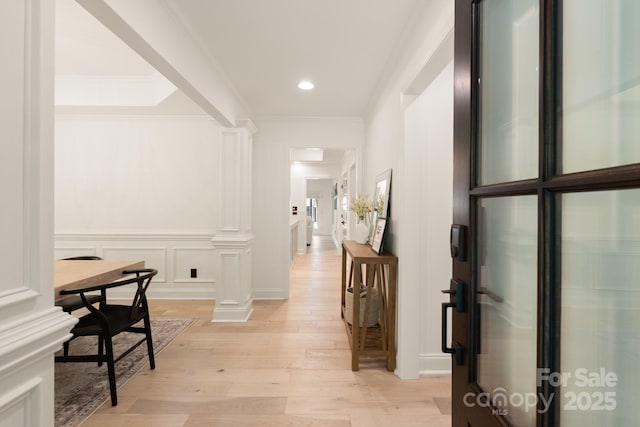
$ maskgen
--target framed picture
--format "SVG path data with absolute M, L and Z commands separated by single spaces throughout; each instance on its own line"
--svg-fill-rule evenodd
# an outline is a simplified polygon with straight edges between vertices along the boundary
M 376 176 L 376 185 L 375 185 L 373 202 L 374 212 L 377 213 L 377 217 L 386 218 L 390 216 L 389 208 L 390 206 L 390 194 L 391 176 L 392 170 L 390 168 Z
M 376 221 L 377 223 L 378 214 L 376 210 L 371 211 L 371 224 L 374 225 L 370 227 L 370 231 L 369 235 L 368 242 L 373 242 L 373 240 L 375 233 L 376 228 L 375 227 Z
M 386 222 L 387 222 L 386 218 L 378 218 L 375 223 L 373 239 L 372 238 L 371 244 L 373 251 L 379 254 L 382 252 L 383 244 L 383 240 L 386 227 Z

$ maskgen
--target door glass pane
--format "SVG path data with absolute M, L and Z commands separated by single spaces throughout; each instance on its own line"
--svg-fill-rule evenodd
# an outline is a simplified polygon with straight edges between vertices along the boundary
M 513 197 L 482 199 L 479 203 L 479 246 L 479 289 L 484 292 L 479 297 L 480 338 L 478 359 L 478 382 L 484 391 L 492 394 L 496 400 L 494 406 L 510 419 L 515 426 L 535 426 L 536 408 L 535 395 L 536 391 L 537 289 L 537 196 L 519 196 Z
M 538 177 L 538 103 L 539 11 L 538 0 L 485 0 L 480 5 L 481 10 L 480 63 L 479 148 L 478 183 L 483 185 Z
M 563 2 L 563 20 L 562 101 L 563 105 L 562 118 L 562 172 L 567 173 L 640 162 L 640 73 L 640 49 L 638 45 L 640 38 L 640 0 L 573 0 Z
M 640 251 L 640 189 L 562 195 L 562 240 L 561 371 L 567 378 L 562 391 L 561 425 L 585 427 L 620 426 L 636 426 L 640 399 L 640 384 L 637 371 L 640 364 Z M 585 382 L 584 378 L 591 378 L 594 382 Z

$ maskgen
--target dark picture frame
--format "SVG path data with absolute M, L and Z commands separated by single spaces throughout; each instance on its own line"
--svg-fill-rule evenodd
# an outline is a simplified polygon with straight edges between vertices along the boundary
M 371 224 L 368 241 L 371 244 L 373 241 L 374 236 L 375 232 L 375 225 L 377 221 L 378 215 L 376 211 L 372 209 L 371 216 L 371 220 L 370 224 Z
M 387 219 L 390 215 L 390 192 L 392 169 L 387 169 L 376 176 L 372 203 L 373 207 L 371 215 L 371 223 L 372 225 L 369 237 L 369 242 L 373 242 L 378 218 L 382 218 Z M 381 208 L 379 213 L 377 208 Z
M 378 254 L 382 253 L 383 249 L 383 243 L 386 226 L 387 221 L 386 218 L 377 218 L 374 228 L 373 238 L 371 241 L 371 246 L 374 252 Z

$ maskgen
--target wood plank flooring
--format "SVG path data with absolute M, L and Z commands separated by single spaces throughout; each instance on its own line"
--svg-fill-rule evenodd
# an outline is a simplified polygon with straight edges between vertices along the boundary
M 151 300 L 152 317 L 195 317 L 199 319 L 156 356 L 156 370 L 143 369 L 118 390 L 119 405 L 115 407 L 105 404 L 83 423 L 81 427 L 227 427 L 248 426 L 307 427 L 450 426 L 450 398 L 451 382 L 449 376 L 427 376 L 414 381 L 402 381 L 386 370 L 383 358 L 361 362 L 359 373 L 350 370 L 350 352 L 344 325 L 340 315 L 340 252 L 329 237 L 315 236 L 308 254 L 299 256 L 292 267 L 290 299 L 286 301 L 254 301 L 254 314 L 247 323 L 211 323 L 213 301 Z

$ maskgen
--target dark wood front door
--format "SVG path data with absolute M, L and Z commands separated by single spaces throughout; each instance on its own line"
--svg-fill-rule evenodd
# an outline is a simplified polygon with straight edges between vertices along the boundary
M 640 50 L 637 45 L 640 35 L 640 2 L 633 0 L 456 0 L 455 41 L 454 169 L 453 264 L 449 304 L 443 304 L 443 350 L 452 353 L 453 379 L 452 424 L 457 427 L 518 426 L 623 426 L 637 423 L 634 409 L 640 399 L 640 388 L 635 371 L 640 359 L 640 268 Z M 452 336 L 446 337 L 446 323 L 452 321 Z

